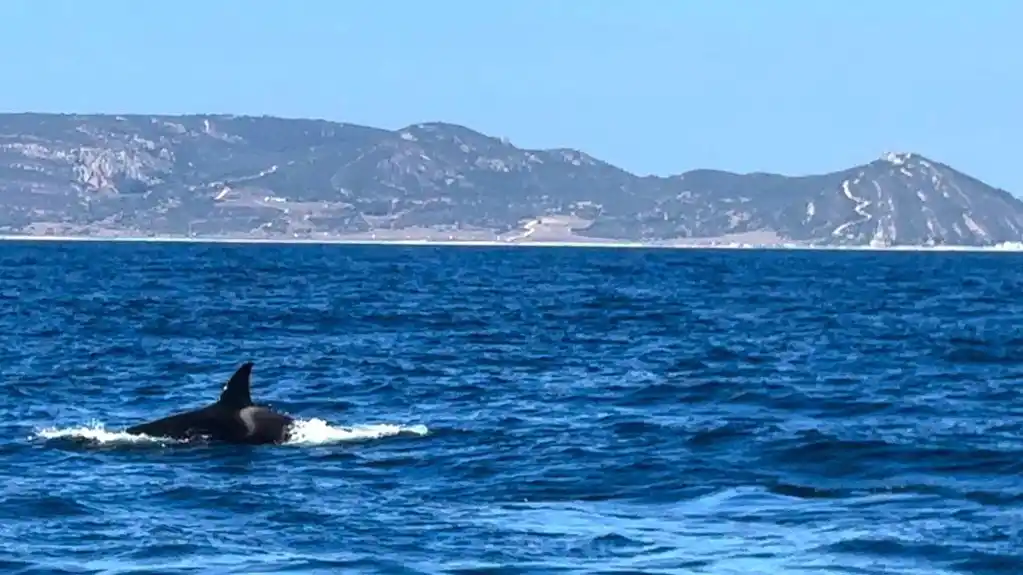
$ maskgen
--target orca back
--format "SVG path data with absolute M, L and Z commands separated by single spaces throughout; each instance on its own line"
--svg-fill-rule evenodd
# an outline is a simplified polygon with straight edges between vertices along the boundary
M 156 420 L 144 423 L 127 428 L 126 432 L 130 434 L 141 434 L 153 437 L 165 437 L 182 440 L 202 436 L 211 436 L 218 435 L 219 427 L 217 418 L 210 411 L 210 407 L 202 409 L 175 414 Z

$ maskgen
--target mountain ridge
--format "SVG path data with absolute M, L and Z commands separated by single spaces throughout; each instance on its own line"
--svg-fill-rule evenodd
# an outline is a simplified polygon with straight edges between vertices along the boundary
M 833 172 L 799 175 L 699 168 L 665 176 L 635 174 L 573 148 L 527 149 L 464 126 L 437 121 L 418 123 L 394 130 L 324 120 L 235 115 L 59 114 L 0 114 L 0 235 L 140 236 L 341 239 L 484 239 L 508 241 L 624 241 L 644 243 L 708 243 L 737 241 L 815 245 L 983 245 L 1023 241 L 1023 201 L 943 163 L 913 152 L 887 152 L 867 163 Z

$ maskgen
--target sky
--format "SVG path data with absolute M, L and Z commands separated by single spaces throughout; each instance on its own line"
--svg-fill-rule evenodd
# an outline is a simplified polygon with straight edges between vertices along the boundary
M 637 174 L 670 175 L 697 168 L 801 174 L 822 173 L 869 162 L 887 151 L 916 152 L 1023 196 L 1023 172 L 1017 169 L 1023 145 L 1023 2 L 1008 0 L 881 1 L 595 0 L 274 0 L 5 0 L 0 3 L 0 112 L 151 113 L 224 113 L 316 118 L 395 129 L 428 120 L 457 123 L 527 148 L 572 147 Z

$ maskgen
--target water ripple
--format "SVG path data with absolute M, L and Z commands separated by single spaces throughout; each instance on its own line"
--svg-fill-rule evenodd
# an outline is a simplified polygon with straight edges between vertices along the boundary
M 1023 504 L 1023 405 L 1020 400 L 1023 268 L 1013 254 L 825 253 L 389 247 L 6 243 L 0 253 L 0 539 L 0 569 L 12 573 L 603 573 L 628 574 L 701 573 L 1014 574 L 1023 571 L 1020 519 Z M 254 395 L 300 418 L 300 433 L 287 446 L 246 447 L 159 441 L 125 435 L 124 425 L 209 402 L 238 363 L 255 360 Z

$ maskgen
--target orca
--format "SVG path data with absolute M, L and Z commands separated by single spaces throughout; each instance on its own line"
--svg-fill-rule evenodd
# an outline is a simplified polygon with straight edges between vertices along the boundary
M 188 440 L 199 438 L 242 444 L 261 444 L 282 443 L 287 441 L 294 419 L 286 415 L 272 411 L 269 407 L 254 404 L 251 398 L 250 381 L 253 362 L 247 362 L 242 365 L 226 383 L 217 401 L 205 407 L 196 410 L 174 414 L 163 418 L 129 427 L 125 431 L 130 434 Z

